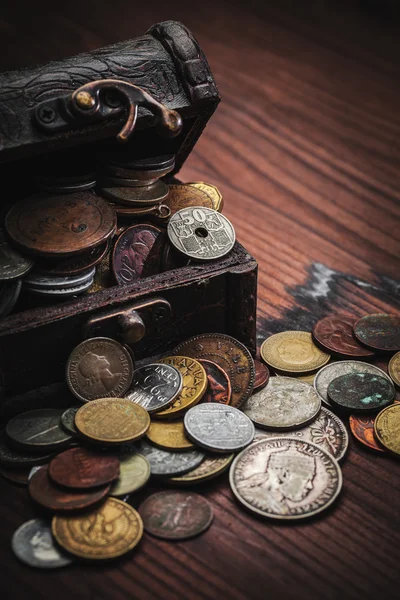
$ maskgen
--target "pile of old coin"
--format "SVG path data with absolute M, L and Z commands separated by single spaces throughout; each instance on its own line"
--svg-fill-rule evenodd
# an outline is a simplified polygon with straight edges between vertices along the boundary
M 400 455 L 400 404 L 394 403 L 396 385 L 400 384 L 400 316 L 378 314 L 356 319 L 343 315 L 331 315 L 317 322 L 312 332 L 286 331 L 269 336 L 260 347 L 262 362 L 255 360 L 240 342 L 224 334 L 201 334 L 180 344 L 169 354 L 155 363 L 148 361 L 134 369 L 130 350 L 110 338 L 91 338 L 81 343 L 71 353 L 66 368 L 68 387 L 81 404 L 64 410 L 42 409 L 18 415 L 9 421 L 0 441 L 1 474 L 20 483 L 27 482 L 31 499 L 54 515 L 51 522 L 33 518 L 15 532 L 12 546 L 19 559 L 35 567 L 58 567 L 78 558 L 95 560 L 118 557 L 137 545 L 144 531 L 164 539 L 182 540 L 202 533 L 212 524 L 213 512 L 207 500 L 197 493 L 173 489 L 201 483 L 220 475 L 230 467 L 229 481 L 234 497 L 248 510 L 271 519 L 300 520 L 322 512 L 332 505 L 342 489 L 342 474 L 339 464 L 348 448 L 348 434 L 341 417 L 350 415 L 350 428 L 356 438 L 371 448 Z M 136 512 L 129 503 L 135 501 L 135 495 L 151 478 L 168 489 L 148 496 Z M 382 350 L 394 354 L 389 363 L 389 376 L 369 361 Z

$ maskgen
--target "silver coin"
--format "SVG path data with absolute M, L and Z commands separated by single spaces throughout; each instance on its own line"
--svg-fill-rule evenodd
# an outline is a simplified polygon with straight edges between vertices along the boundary
M 301 519 L 314 515 L 324 510 L 334 502 L 342 488 L 342 476 L 340 467 L 332 455 L 313 443 L 288 437 L 278 437 L 271 439 L 264 439 L 254 443 L 239 454 L 232 464 L 230 471 L 230 484 L 235 497 L 248 509 L 260 515 L 271 518 L 288 520 Z
M 31 479 L 36 472 L 45 466 L 46 465 L 40 465 L 32 467 L 28 475 L 28 482 Z
M 188 257 L 197 260 L 203 261 L 212 260 L 223 257 L 231 251 L 235 243 L 235 232 L 233 226 L 227 218 L 215 210 L 203 207 L 189 207 L 178 211 L 170 218 L 167 228 L 168 238 L 175 248 Z
M 291 429 L 297 428 L 310 422 L 316 417 L 321 407 L 321 401 L 317 393 L 309 384 L 290 377 L 270 377 L 267 386 L 251 396 L 242 407 L 243 412 L 256 424 L 266 428 Z
M 8 440 L 4 430 L 0 434 L 0 464 L 12 468 L 27 468 L 31 466 L 46 463 L 51 460 L 53 454 L 44 452 L 40 454 L 37 453 L 33 454 L 22 451 L 17 451 L 9 447 Z
M 188 410 L 184 417 L 184 425 L 187 436 L 195 443 L 204 448 L 213 452 L 221 453 L 236 451 L 241 449 L 251 443 L 254 437 L 254 426 L 250 419 L 240 410 L 231 406 L 214 403 L 208 403 L 195 406 Z
M 61 424 L 67 432 L 73 435 L 77 435 L 78 431 L 75 425 L 75 416 L 77 411 L 79 410 L 80 406 L 75 407 L 71 407 L 61 414 Z
M 0 229 L 0 281 L 17 279 L 27 274 L 32 268 L 34 264 L 33 260 L 23 255 L 9 244 L 5 237 L 3 229 Z
M 347 431 L 343 422 L 333 413 L 322 406 L 321 410 L 315 420 L 307 426 L 289 432 L 284 436 L 293 437 L 305 441 L 311 442 L 321 447 L 332 455 L 336 460 L 340 461 L 344 456 L 347 450 L 349 441 Z M 255 428 L 254 442 L 263 439 L 269 439 L 277 437 L 282 437 L 282 432 Z
M 314 380 L 314 387 L 324 404 L 330 408 L 334 408 L 333 404 L 329 401 L 327 390 L 330 382 L 339 376 L 351 373 L 369 373 L 386 378 L 390 383 L 394 390 L 393 384 L 387 374 L 382 370 L 374 365 L 360 361 L 339 361 L 327 365 L 318 371 Z
M 72 563 L 71 558 L 55 545 L 51 531 L 51 523 L 42 519 L 33 519 L 26 522 L 17 529 L 12 538 L 12 550 L 19 559 L 26 564 L 33 567 L 44 568 L 56 568 L 65 566 Z
M 140 368 L 135 371 L 133 377 L 133 389 L 125 396 L 130 400 L 140 405 L 151 414 L 169 406 L 181 391 L 183 383 L 183 379 L 181 373 L 174 367 L 170 365 L 158 363 L 153 363 Z
M 24 289 L 29 292 L 36 295 L 52 297 L 65 298 L 73 296 L 79 294 L 83 293 L 89 289 L 93 285 L 94 279 L 93 277 L 84 283 L 74 287 L 60 288 L 42 288 L 24 284 Z
M 27 286 L 37 288 L 41 288 L 53 290 L 58 289 L 66 289 L 70 287 L 79 287 L 84 284 L 93 279 L 96 271 L 96 267 L 92 267 L 76 275 L 66 276 L 58 276 L 50 275 L 43 271 L 37 270 L 33 270 L 24 281 Z
M 0 285 L 0 317 L 5 317 L 11 312 L 15 305 L 19 297 L 21 290 L 23 280 L 19 279 L 5 282 Z
M 138 453 L 145 457 L 150 464 L 151 470 L 151 474 L 155 476 L 170 476 L 183 474 L 193 469 L 201 463 L 205 456 L 203 452 L 196 450 L 181 452 L 170 452 L 155 447 L 143 440 L 141 440 L 138 446 Z
M 123 455 L 117 455 L 120 462 L 120 473 L 118 479 L 113 483 L 109 493 L 110 496 L 121 497 L 139 490 L 146 484 L 151 474 L 151 467 L 149 461 L 142 455 L 138 453 Z
M 64 409 L 38 409 L 20 414 L 12 418 L 6 425 L 6 433 L 9 439 L 19 447 L 34 451 L 45 451 L 60 450 L 69 445 L 72 437 L 61 428 L 60 419 Z

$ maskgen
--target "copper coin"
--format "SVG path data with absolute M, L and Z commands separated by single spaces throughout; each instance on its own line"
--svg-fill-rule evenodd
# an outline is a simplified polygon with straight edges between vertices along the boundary
M 81 447 L 77 447 L 66 451 L 55 457 L 50 463 L 48 470 L 49 476 L 56 484 L 70 488 L 77 488 L 84 489 L 102 486 L 111 482 L 118 478 L 119 474 L 119 461 L 117 457 L 111 455 L 96 453 Z
M 71 194 L 47 195 L 41 194 L 25 199 L 13 205 L 6 217 L 5 224 L 8 234 L 16 244 L 31 253 L 47 257 L 52 256 L 66 257 L 88 250 L 105 242 L 114 232 L 116 225 L 116 216 L 115 212 L 106 201 L 90 192 L 78 192 Z
M 376 415 L 366 415 L 358 414 L 356 415 L 350 415 L 349 420 L 350 430 L 355 438 L 364 445 L 376 451 L 385 452 L 385 450 L 381 444 L 376 440 L 374 433 L 374 424 Z
M 374 356 L 374 352 L 359 343 L 353 333 L 353 329 L 356 319 L 345 315 L 330 315 L 320 320 L 314 325 L 312 333 L 315 341 L 325 350 L 330 353 L 333 353 L 346 358 L 361 358 Z
M 129 284 L 146 275 L 146 263 L 154 263 L 154 257 L 151 256 L 156 241 L 161 232 L 160 228 L 150 225 L 145 225 L 137 224 L 126 229 L 118 238 L 114 246 L 112 254 L 112 269 L 116 280 L 119 285 Z M 161 256 L 157 252 L 156 262 L 160 264 Z M 153 272 L 158 272 L 158 268 Z
M 198 494 L 188 492 L 168 491 L 164 491 L 154 494 L 146 499 L 139 509 L 139 513 L 142 518 L 145 531 L 155 536 L 163 539 L 184 540 L 198 535 L 204 532 L 211 524 L 213 517 L 213 513 L 210 505 L 203 497 Z
M 203 366 L 206 372 L 208 381 L 207 389 L 200 402 L 215 402 L 223 404 L 229 404 L 232 393 L 230 380 L 227 374 L 220 366 L 213 362 L 205 359 L 200 359 L 199 361 Z
M 379 351 L 396 351 L 400 350 L 400 316 L 388 314 L 371 314 L 363 317 L 356 322 L 354 326 L 354 333 L 359 341 L 369 347 Z
M 169 193 L 167 199 L 164 201 L 170 209 L 172 214 L 175 214 L 176 212 L 189 206 L 199 206 L 214 209 L 213 203 L 209 195 L 200 189 L 198 189 L 190 185 L 182 184 L 171 184 L 169 187 Z
M 270 375 L 269 369 L 261 362 L 255 359 L 254 361 L 255 369 L 255 379 L 253 393 L 261 389 L 267 385 Z
M 104 243 L 91 249 L 87 252 L 61 260 L 44 260 L 44 259 L 37 263 L 37 268 L 49 275 L 58 275 L 63 276 L 75 274 L 90 269 L 101 261 L 107 253 L 109 248 L 109 242 L 105 241 Z
M 6 479 L 14 483 L 21 485 L 27 485 L 30 471 L 30 469 L 26 470 L 20 469 L 13 469 L 2 467 L 0 469 L 0 474 Z
M 65 490 L 57 486 L 49 479 L 47 466 L 36 471 L 29 481 L 28 488 L 31 498 L 36 502 L 42 506 L 53 511 L 57 511 L 68 512 L 86 508 L 102 500 L 108 493 L 111 486 L 109 485 L 91 490 L 80 492 L 73 492 L 69 490 Z

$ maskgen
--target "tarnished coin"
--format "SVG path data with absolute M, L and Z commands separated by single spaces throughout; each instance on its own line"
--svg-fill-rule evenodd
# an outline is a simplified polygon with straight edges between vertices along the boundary
M 180 392 L 176 397 L 171 405 L 165 410 L 159 411 L 154 415 L 158 418 L 172 419 L 181 417 L 186 410 L 199 402 L 202 398 L 206 390 L 208 382 L 206 372 L 203 366 L 197 360 L 184 356 L 170 356 L 160 360 L 161 363 L 173 366 L 179 371 L 182 377 L 182 388 Z
M 120 473 L 119 477 L 112 486 L 109 493 L 110 496 L 121 497 L 139 490 L 145 485 L 150 477 L 151 471 L 150 463 L 148 461 L 145 457 L 137 453 L 137 454 L 122 455 L 118 456 L 120 463 Z
M 61 424 L 67 432 L 75 436 L 78 432 L 75 426 L 75 416 L 77 411 L 79 410 L 80 406 L 75 406 L 77 407 L 72 407 L 67 409 L 66 411 L 62 413 L 61 418 Z
M 350 415 L 349 420 L 350 429 L 354 437 L 361 443 L 369 448 L 383 453 L 385 450 L 375 437 L 374 432 L 374 424 L 376 415 L 370 415 L 358 414 L 356 415 Z
M 253 390 L 255 378 L 255 369 L 253 359 L 246 347 L 235 339 L 227 335 L 221 334 L 203 334 L 191 338 L 180 344 L 174 349 L 173 354 L 176 355 L 188 356 L 198 359 L 206 359 L 214 362 L 221 366 L 228 375 L 232 386 L 232 395 L 230 404 L 235 407 L 239 407 L 251 394 Z
M 53 276 L 57 275 L 62 276 L 72 275 L 86 271 L 91 269 L 103 260 L 109 249 L 109 241 L 107 240 L 102 244 L 93 248 L 86 252 L 60 260 L 43 259 L 36 264 L 39 270 Z
M 214 478 L 225 472 L 231 463 L 234 457 L 233 453 L 228 455 L 208 455 L 199 466 L 191 470 L 185 474 L 178 477 L 171 477 L 166 480 L 168 483 L 176 485 L 190 485 L 204 482 Z
M 141 517 L 136 510 L 126 503 L 116 498 L 108 498 L 100 507 L 80 515 L 64 517 L 54 516 L 52 522 L 52 533 L 58 543 L 70 553 L 86 559 L 99 560 L 115 558 L 124 554 L 133 549 L 141 539 L 143 532 L 143 525 Z
M 400 403 L 396 403 L 381 411 L 376 417 L 374 425 L 374 432 L 377 439 L 388 451 L 400 457 Z
M 127 392 L 131 385 L 133 374 L 133 365 L 130 353 L 119 343 L 113 339 L 102 337 L 95 337 L 80 343 L 72 352 L 67 362 L 66 375 L 69 388 L 76 397 L 85 402 L 91 400 L 108 397 L 121 397 Z
M 185 431 L 188 437 L 198 445 L 212 452 L 225 453 L 240 450 L 252 442 L 254 435 L 254 427 L 250 419 L 241 411 L 231 406 L 214 403 L 196 405 L 185 414 L 184 421 Z
M 263 342 L 260 351 L 262 359 L 271 367 L 280 371 L 292 374 L 303 374 L 314 371 L 327 364 L 330 359 L 330 355 L 320 350 L 314 343 L 312 339 L 311 333 L 303 331 L 286 331 L 272 335 Z
M 222 367 L 211 361 L 203 359 L 199 359 L 200 365 L 201 363 L 206 372 L 208 382 L 205 394 L 202 399 L 202 402 L 217 402 L 221 404 L 229 404 L 231 399 L 232 391 L 229 377 Z
M 355 358 L 366 358 L 374 356 L 374 352 L 359 343 L 354 334 L 353 329 L 356 319 L 345 315 L 330 315 L 316 322 L 313 328 L 313 337 L 320 346 L 329 353 L 337 354 L 342 357 Z
M 181 210 L 191 206 L 214 209 L 213 202 L 209 194 L 198 188 L 189 184 L 169 184 L 169 193 L 165 202 L 170 209 L 172 215 Z
M 8 439 L 4 430 L 0 432 L 0 464 L 10 468 L 26 468 L 47 463 L 52 458 L 53 454 L 45 451 L 40 453 L 36 452 L 33 454 L 27 450 L 26 451 L 22 450 L 19 451 L 15 450 L 9 446 Z
M 160 228 L 147 224 L 136 224 L 124 230 L 122 234 L 118 237 L 113 249 L 111 262 L 113 273 L 118 284 L 123 285 L 129 284 L 142 277 L 153 273 L 146 272 L 146 265 L 151 259 L 151 255 L 156 241 L 161 232 Z M 161 257 L 158 253 L 157 262 L 160 263 Z
M 155 476 L 169 477 L 183 474 L 197 467 L 205 457 L 204 453 L 198 450 L 193 450 L 182 452 L 172 452 L 160 449 L 155 447 L 143 440 L 141 441 L 137 451 L 149 461 L 151 468 L 151 474 Z
M 337 377 L 329 383 L 327 392 L 329 399 L 333 405 L 353 412 L 376 412 L 384 408 L 393 402 L 395 395 L 394 385 L 385 376 L 385 378 L 369 373 L 351 373 Z
M 332 455 L 313 443 L 288 437 L 278 437 L 273 439 L 264 439 L 254 443 L 239 454 L 233 462 L 230 471 L 230 484 L 235 497 L 248 509 L 262 516 L 277 519 L 292 520 L 310 517 L 328 508 L 338 496 L 342 486 L 342 476 L 340 467 Z
M 27 485 L 29 478 L 29 470 L 18 468 L 14 468 L 0 467 L 0 473 L 6 480 L 10 481 L 19 485 Z
M 289 377 L 272 377 L 264 388 L 252 395 L 243 406 L 242 411 L 256 424 L 264 428 L 289 429 L 295 429 L 312 421 L 319 413 L 321 406 L 321 401 L 316 391 L 308 384 Z
M 358 320 L 354 326 L 354 334 L 359 341 L 372 349 L 380 351 L 396 351 L 400 350 L 400 316 L 391 314 L 380 313 L 367 315 Z
M 153 363 L 135 370 L 133 377 L 132 390 L 125 397 L 145 408 L 150 414 L 161 410 L 172 404 L 182 390 L 183 378 L 179 370 L 172 365 L 161 363 Z
M 126 399 L 106 398 L 92 401 L 82 406 L 75 415 L 75 424 L 79 432 L 84 436 L 94 441 L 101 442 L 107 444 L 120 444 L 129 441 L 134 441 L 144 436 L 150 424 L 150 418 L 148 412 L 140 406 Z
M 4 230 L 0 228 L 0 281 L 17 279 L 24 276 L 32 269 L 34 262 L 32 259 L 23 255 L 11 246 L 7 241 L 4 234 Z
M 48 469 L 48 474 L 53 482 L 64 487 L 76 489 L 88 489 L 104 485 L 110 483 L 118 478 L 119 474 L 119 458 L 106 454 L 96 453 L 83 447 L 76 447 L 68 450 L 60 454 L 51 460 Z
M 61 427 L 60 419 L 64 409 L 39 409 L 20 414 L 12 418 L 6 425 L 6 432 L 7 436 L 15 446 L 32 452 L 49 453 L 53 451 L 59 451 L 67 447 L 73 438 Z
M 188 185 L 204 192 L 210 197 L 212 204 L 211 208 L 218 211 L 218 212 L 222 212 L 223 207 L 224 203 L 223 198 L 221 193 L 217 187 L 211 184 L 203 182 L 189 182 L 185 185 Z M 184 209 L 184 206 L 180 207 Z
M 155 536 L 163 539 L 184 540 L 201 534 L 210 526 L 213 519 L 213 513 L 210 504 L 201 496 L 194 493 L 170 491 L 163 491 L 152 495 L 143 502 L 140 507 L 139 512 L 142 518 L 145 531 Z
M 255 380 L 254 384 L 253 393 L 257 392 L 266 386 L 268 382 L 270 375 L 269 369 L 262 363 L 258 360 L 254 360 L 255 372 Z
M 194 444 L 189 440 L 185 434 L 183 421 L 161 422 L 152 421 L 149 428 L 146 433 L 147 438 L 155 445 L 164 449 L 173 451 L 175 450 L 182 451 L 194 448 Z
M 33 519 L 24 523 L 17 529 L 13 535 L 11 544 L 14 554 L 24 563 L 32 567 L 49 569 L 62 567 L 71 564 L 72 560 L 64 551 L 57 547 L 52 536 L 50 523 L 42 519 Z
M 379 368 L 373 365 L 359 361 L 338 361 L 326 366 L 317 373 L 314 380 L 314 388 L 320 396 L 323 403 L 329 407 L 333 407 L 329 399 L 327 392 L 329 384 L 332 380 L 342 375 L 352 373 L 368 373 L 386 378 L 390 383 L 390 378 Z
M 313 422 L 306 426 L 286 433 L 284 437 L 292 437 L 313 443 L 321 447 L 339 461 L 344 457 L 348 447 L 348 434 L 345 425 L 335 414 L 323 407 Z M 275 430 L 268 430 L 256 428 L 254 441 L 258 441 L 262 439 L 269 439 L 283 436 L 282 432 Z
M 391 378 L 395 384 L 395 385 L 400 386 L 400 352 L 397 352 L 390 360 L 388 367 L 388 371 Z
M 178 251 L 194 260 L 205 261 L 212 260 L 223 257 L 231 251 L 235 243 L 235 232 L 233 227 L 229 220 L 218 212 L 208 208 L 190 206 L 175 213 L 169 221 L 167 228 L 168 237 L 170 241 Z

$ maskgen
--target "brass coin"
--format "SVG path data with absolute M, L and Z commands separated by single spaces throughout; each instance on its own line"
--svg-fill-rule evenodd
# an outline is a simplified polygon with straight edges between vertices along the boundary
M 208 208 L 214 208 L 212 200 L 209 194 L 202 190 L 189 184 L 171 184 L 169 187 L 169 193 L 167 199 L 163 202 L 170 208 L 172 216 L 176 212 L 189 206 L 200 206 Z
M 388 451 L 400 456 L 400 404 L 396 403 L 382 410 L 376 417 L 374 425 L 374 432 L 377 439 Z
M 400 386 L 400 351 L 399 351 L 391 358 L 388 367 L 388 371 L 389 375 L 395 384 L 395 385 Z
M 150 424 L 150 418 L 148 412 L 139 405 L 125 399 L 109 398 L 95 400 L 82 406 L 75 415 L 75 425 L 79 432 L 86 437 L 98 442 L 113 444 L 119 444 L 124 442 L 136 440 L 144 436 Z
M 312 339 L 311 333 L 303 331 L 285 331 L 271 336 L 264 341 L 261 347 L 260 351 L 262 359 L 271 367 L 285 373 L 296 374 L 305 374 L 316 370 L 327 364 L 330 359 L 330 355 L 320 350 L 314 343 Z
M 160 422 L 152 421 L 149 428 L 146 433 L 147 438 L 155 445 L 164 449 L 181 451 L 188 449 L 192 449 L 196 446 L 185 436 L 183 421 L 165 422 Z
M 165 481 L 172 484 L 186 485 L 190 485 L 204 482 L 214 478 L 225 472 L 231 463 L 234 457 L 234 453 L 229 455 L 208 455 L 200 465 L 182 476 L 169 478 Z
M 139 454 L 133 454 L 129 455 L 119 455 L 118 457 L 120 461 L 120 476 L 112 486 L 109 493 L 112 496 L 124 496 L 139 490 L 145 485 L 150 477 L 151 471 L 150 465 L 146 458 Z
M 161 359 L 159 362 L 171 365 L 179 370 L 183 378 L 182 390 L 173 403 L 166 409 L 155 414 L 156 418 L 170 418 L 172 419 L 181 417 L 185 411 L 199 402 L 207 389 L 208 381 L 206 372 L 204 368 L 197 360 L 184 356 L 172 356 Z
M 222 212 L 223 207 L 224 203 L 222 195 L 217 187 L 211 184 L 203 182 L 189 182 L 185 185 L 189 185 L 198 189 L 204 192 L 211 198 L 212 204 L 212 208 L 218 212 Z
M 109 497 L 101 507 L 81 515 L 65 517 L 54 516 L 52 522 L 52 533 L 59 545 L 72 554 L 89 560 L 98 560 L 115 558 L 124 554 L 133 549 L 141 539 L 143 532 L 143 524 L 140 516 L 135 509 L 123 501 Z

